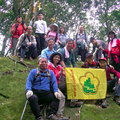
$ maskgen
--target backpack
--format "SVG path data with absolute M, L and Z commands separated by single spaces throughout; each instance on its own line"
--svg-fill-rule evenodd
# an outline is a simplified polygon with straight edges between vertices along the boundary
M 30 43 L 30 40 L 29 35 L 28 37 L 25 33 L 24 36 L 22 43 L 21 41 L 21 46 L 22 48 L 26 48 L 27 46 L 27 42 L 26 44 L 25 40 L 27 37 Z
M 77 40 L 78 32 L 76 35 L 76 44 L 78 48 L 85 49 L 85 44 L 83 42 L 79 42 L 81 43 L 77 45 Z M 86 44 L 87 44 L 87 40 L 86 33 L 84 31 L 85 39 Z
M 53 91 L 52 83 L 51 76 L 49 68 L 47 72 L 46 71 L 47 75 L 41 75 L 41 73 L 39 69 L 40 68 L 37 68 L 37 72 L 33 81 L 34 82 L 37 78 L 37 77 L 41 76 L 42 77 L 48 77 L 50 81 L 50 89 L 53 93 Z
M 50 71 L 49 69 L 46 73 L 48 74 L 46 75 L 41 75 L 41 73 L 38 67 L 37 70 L 37 74 L 35 76 L 35 80 L 36 80 L 38 76 L 46 77 L 50 77 L 48 78 L 51 79 Z
M 86 34 L 84 31 L 85 39 L 86 44 L 87 43 L 87 39 Z M 78 32 L 76 35 L 76 43 L 77 41 Z
M 18 29 L 19 25 L 18 23 L 15 23 L 15 32 L 12 34 L 16 34 L 20 36 L 18 33 Z M 23 24 L 21 24 L 22 26 L 22 30 L 24 33 L 24 28 Z

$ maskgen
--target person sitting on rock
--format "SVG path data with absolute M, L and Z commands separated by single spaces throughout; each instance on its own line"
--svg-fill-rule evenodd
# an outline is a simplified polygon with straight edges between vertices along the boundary
M 29 104 L 34 115 L 36 119 L 37 120 L 44 120 L 42 114 L 41 115 L 41 110 L 39 106 L 41 104 L 49 104 L 50 108 L 47 112 L 48 114 L 48 119 L 53 120 L 61 120 L 56 116 L 58 109 L 59 103 L 59 99 L 61 99 L 61 96 L 59 92 L 56 78 L 53 71 L 49 70 L 48 67 L 48 63 L 46 58 L 44 58 L 40 57 L 38 63 L 38 68 L 36 69 L 31 70 L 27 78 L 26 85 L 26 96 L 29 102 Z
M 107 92 L 110 91 L 115 87 L 114 101 L 119 105 L 120 105 L 120 72 L 118 72 L 114 69 L 108 65 L 107 64 L 107 59 L 105 58 L 100 58 L 99 60 L 99 64 L 98 68 L 103 69 L 105 69 L 106 73 L 107 81 Z M 107 99 L 106 98 L 102 100 L 101 107 L 106 108 L 108 106 Z M 112 79 L 110 75 L 110 74 L 114 74 L 117 78 L 118 79 Z

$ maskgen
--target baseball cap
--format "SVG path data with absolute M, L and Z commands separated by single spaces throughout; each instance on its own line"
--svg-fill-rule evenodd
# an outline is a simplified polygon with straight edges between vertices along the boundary
M 102 58 L 100 58 L 99 61 L 106 61 L 108 60 L 104 57 Z

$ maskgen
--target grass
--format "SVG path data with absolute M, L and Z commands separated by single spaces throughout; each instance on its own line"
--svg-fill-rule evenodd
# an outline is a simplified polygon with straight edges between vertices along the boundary
M 8 99 L 1 96 L 0 97 L 0 120 L 20 120 L 20 116 L 21 116 L 24 105 L 26 100 L 25 95 L 25 85 L 27 76 L 29 71 L 23 66 L 17 63 L 16 66 L 13 61 L 12 61 L 7 58 L 0 58 L 0 93 L 1 93 L 9 97 Z M 80 119 L 79 116 L 79 108 L 70 108 L 66 106 L 65 109 L 65 115 L 70 117 L 71 119 L 72 120 L 113 120 L 118 120 L 120 119 L 120 115 L 119 113 L 120 107 L 113 102 L 111 97 L 109 100 L 109 102 L 110 104 L 108 108 L 104 109 L 100 108 L 101 107 L 96 106 L 90 102 L 85 102 L 85 103 L 81 109 L 80 115 Z M 23 120 L 34 120 L 34 117 L 30 109 L 28 104 L 24 115 Z M 37 64 L 37 61 L 36 60 L 32 62 L 26 60 L 26 63 L 29 64 L 34 65 L 36 68 Z M 77 64 L 81 65 L 80 63 Z

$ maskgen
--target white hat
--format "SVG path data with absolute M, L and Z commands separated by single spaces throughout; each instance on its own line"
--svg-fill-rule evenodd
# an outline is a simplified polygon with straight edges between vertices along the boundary
M 51 24 L 57 27 L 59 26 L 55 23 Z

